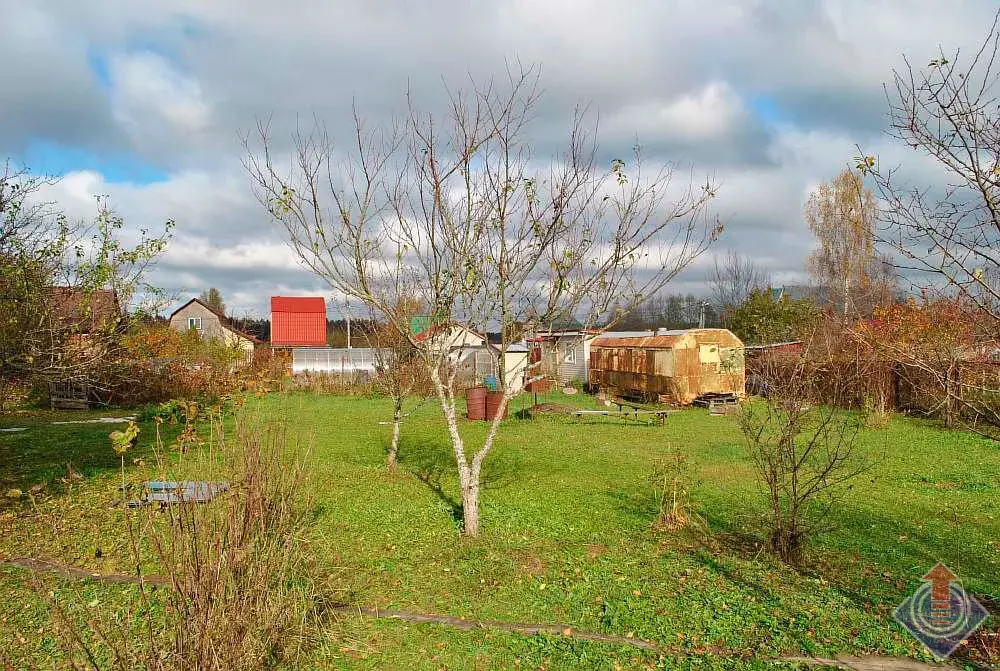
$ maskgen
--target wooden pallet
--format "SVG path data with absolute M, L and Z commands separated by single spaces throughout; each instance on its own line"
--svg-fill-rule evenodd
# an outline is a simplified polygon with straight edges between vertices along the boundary
M 739 398 L 736 394 L 730 393 L 711 393 L 702 395 L 694 401 L 694 405 L 707 408 L 710 414 L 717 416 L 726 415 L 730 408 L 737 406 L 739 402 Z

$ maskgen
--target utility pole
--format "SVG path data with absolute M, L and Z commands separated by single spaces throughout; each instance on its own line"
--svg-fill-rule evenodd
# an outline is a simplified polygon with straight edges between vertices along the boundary
M 709 303 L 703 300 L 700 305 L 699 322 L 699 329 L 705 329 L 706 311 L 706 307 Z
M 351 348 L 351 325 L 350 304 L 348 299 L 345 299 L 345 309 L 347 332 L 347 349 L 350 350 Z

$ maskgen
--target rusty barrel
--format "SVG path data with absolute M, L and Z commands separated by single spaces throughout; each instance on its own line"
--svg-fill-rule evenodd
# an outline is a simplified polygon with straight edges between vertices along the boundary
M 496 417 L 503 398 L 503 392 L 487 392 L 485 399 L 485 420 L 490 421 Z M 504 409 L 502 419 L 506 419 L 508 414 L 509 404 Z
M 467 410 L 467 417 L 471 420 L 481 420 L 485 419 L 487 407 L 487 388 L 483 386 L 471 387 L 466 390 Z

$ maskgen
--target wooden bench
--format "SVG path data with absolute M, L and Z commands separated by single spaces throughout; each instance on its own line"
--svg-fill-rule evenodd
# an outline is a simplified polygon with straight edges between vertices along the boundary
M 665 424 L 669 410 L 647 410 L 632 406 L 630 411 L 624 411 L 621 406 L 629 404 L 620 404 L 619 411 L 601 410 L 577 410 L 572 413 L 578 420 L 585 416 L 604 416 L 621 417 L 624 423 L 627 419 L 631 418 L 639 421 L 639 416 L 650 416 L 659 420 L 660 424 Z
M 52 410 L 72 410 L 77 409 L 86 410 L 90 408 L 89 398 L 90 386 L 82 382 L 67 381 L 49 383 L 50 406 Z

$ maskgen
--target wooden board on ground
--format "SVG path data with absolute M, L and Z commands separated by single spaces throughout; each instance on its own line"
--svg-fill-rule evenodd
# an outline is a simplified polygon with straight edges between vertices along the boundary
M 184 481 L 177 482 L 171 481 L 150 481 L 145 483 L 146 494 L 139 500 L 129 501 L 128 505 L 133 507 L 160 503 L 161 505 L 183 503 L 204 503 L 211 500 L 229 488 L 229 484 L 224 482 Z

